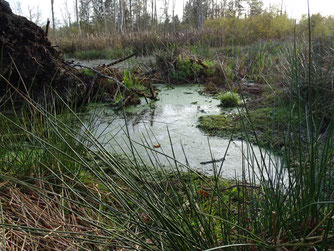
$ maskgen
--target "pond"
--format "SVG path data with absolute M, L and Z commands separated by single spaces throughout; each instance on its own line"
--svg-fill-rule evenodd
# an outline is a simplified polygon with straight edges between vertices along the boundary
M 188 167 L 208 175 L 212 174 L 221 168 L 221 176 L 228 179 L 241 178 L 244 173 L 247 178 L 253 169 L 258 176 L 267 168 L 270 176 L 274 176 L 275 171 L 279 161 L 275 155 L 265 150 L 241 140 L 233 140 L 210 136 L 206 135 L 197 128 L 199 116 L 219 114 L 223 111 L 218 107 L 219 101 L 210 96 L 199 94 L 202 88 L 197 85 L 172 86 L 158 85 L 159 93 L 159 100 L 154 103 L 148 104 L 143 100 L 140 106 L 126 108 L 124 114 L 120 109 L 117 113 L 114 108 L 106 106 L 90 106 L 89 114 L 91 130 L 96 138 L 112 153 L 131 153 L 133 149 L 129 143 L 129 138 L 134 144 L 135 154 L 149 164 L 161 165 L 167 168 L 175 165 L 174 159 L 166 157 L 175 155 L 176 160 L 184 164 L 183 168 Z M 236 112 L 229 110 L 226 112 Z M 221 160 L 216 162 L 211 160 Z

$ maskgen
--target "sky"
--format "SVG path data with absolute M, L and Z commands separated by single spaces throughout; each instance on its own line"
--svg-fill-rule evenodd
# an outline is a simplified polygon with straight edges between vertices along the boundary
M 45 24 L 47 19 L 50 18 L 51 20 L 51 0 L 7 0 L 10 4 L 13 10 L 16 14 L 20 14 L 26 16 L 30 15 L 28 9 L 32 10 L 31 13 L 36 13 L 37 8 L 41 14 L 40 20 L 40 24 Z M 262 0 L 267 8 L 271 4 L 276 4 L 280 6 L 283 1 L 283 5 L 289 16 L 293 18 L 300 19 L 302 14 L 307 14 L 307 0 L 306 0 Z M 311 13 L 320 13 L 325 16 L 332 15 L 334 16 L 334 0 L 310 0 L 310 5 Z M 75 19 L 74 15 L 73 4 L 74 0 L 54 0 L 55 4 L 55 14 L 57 21 L 59 24 L 63 23 L 64 16 L 66 16 L 65 9 L 67 4 L 69 10 L 72 17 L 72 21 Z M 176 14 L 182 17 L 182 12 L 183 0 L 176 0 Z M 17 13 L 17 8 L 20 4 L 21 8 L 21 13 Z

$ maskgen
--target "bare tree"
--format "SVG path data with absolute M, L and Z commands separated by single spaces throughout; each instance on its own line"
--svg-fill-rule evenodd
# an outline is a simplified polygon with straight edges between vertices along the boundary
M 90 27 L 91 15 L 91 1 L 89 0 L 80 0 L 80 6 L 79 11 L 80 21 L 81 29 L 87 29 Z
M 16 1 L 13 6 L 12 8 L 13 12 L 17 14 L 18 15 L 22 15 L 21 1 L 20 3 L 20 1 Z
M 122 34 L 123 33 L 124 17 L 124 0 L 119 0 L 119 30 Z
M 34 7 L 33 7 L 29 5 L 28 6 L 28 17 L 29 21 L 33 22 L 34 16 Z
M 197 0 L 197 28 L 202 29 L 203 27 L 204 20 L 203 15 L 203 0 Z
M 53 32 L 55 32 L 55 24 L 54 9 L 54 0 L 51 0 L 51 6 L 52 18 L 52 22 Z
M 151 0 L 151 28 L 153 31 L 154 23 L 154 0 Z
M 245 0 L 235 0 L 235 8 L 237 13 L 236 17 L 237 16 L 238 19 L 241 15 L 242 17 L 243 12 L 245 8 L 244 9 L 244 4 Z
M 176 0 L 172 0 L 172 25 L 173 31 L 174 33 L 176 28 L 175 25 L 175 10 Z
M 280 13 L 281 17 L 283 14 L 283 8 L 284 0 L 281 0 L 281 4 Z
M 79 35 L 81 36 L 81 26 L 80 22 L 79 11 L 78 0 L 75 0 L 75 5 L 76 19 L 76 23 L 77 21 Z
M 114 28 L 116 32 L 117 30 L 117 12 L 118 14 L 117 5 L 117 0 L 114 0 Z
M 221 17 L 225 17 L 227 16 L 226 14 L 227 4 L 228 6 L 227 0 L 223 0 L 222 4 L 221 2 L 220 11 L 220 15 Z
M 169 5 L 169 0 L 164 0 L 163 14 L 164 16 L 164 24 L 163 29 L 164 27 L 164 32 L 166 32 L 169 27 L 169 20 L 170 22 L 168 13 Z
M 54 33 L 56 30 L 55 15 L 53 6 L 54 0 L 51 0 L 51 7 L 52 21 L 52 27 Z
M 129 0 L 129 14 L 128 12 L 129 20 L 128 25 L 130 29 L 130 32 L 133 28 L 133 5 L 132 0 Z
M 66 0 L 63 1 L 63 6 L 64 6 L 61 10 L 63 21 L 65 25 L 66 26 L 71 27 L 72 24 L 71 13 L 69 10 L 68 5 Z
M 156 0 L 155 0 L 154 9 L 154 14 L 155 26 L 157 26 L 158 19 L 157 14 L 157 7 Z
M 32 6 L 28 5 L 28 19 L 32 22 L 37 23 L 35 24 L 40 25 L 41 19 L 41 12 L 39 8 L 39 5 L 35 6 Z
M 249 16 L 254 16 L 252 17 L 260 15 L 263 11 L 263 1 L 261 0 L 248 0 L 249 8 Z

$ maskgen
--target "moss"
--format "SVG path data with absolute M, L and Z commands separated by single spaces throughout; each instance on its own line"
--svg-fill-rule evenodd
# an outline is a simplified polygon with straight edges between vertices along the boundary
M 199 118 L 199 123 L 198 128 L 211 135 L 222 137 L 230 137 L 233 131 L 234 138 L 244 139 L 263 147 L 267 147 L 278 152 L 285 143 L 284 140 L 284 133 L 288 125 L 286 124 L 289 108 L 268 107 L 251 110 L 249 112 L 249 116 L 243 113 L 238 115 L 213 115 L 203 116 Z M 298 126 L 298 115 L 289 113 L 289 126 Z
M 204 131 L 210 134 L 217 134 L 218 132 L 225 131 L 232 131 L 232 129 L 236 126 L 236 122 L 233 118 L 232 116 L 226 115 L 209 115 L 207 116 L 202 116 L 198 119 L 200 123 L 198 127 Z
M 219 95 L 219 97 L 218 97 L 220 101 L 220 106 L 225 107 L 235 107 L 241 104 L 242 104 L 241 98 L 240 97 L 238 93 L 232 92 L 226 92 L 224 93 Z

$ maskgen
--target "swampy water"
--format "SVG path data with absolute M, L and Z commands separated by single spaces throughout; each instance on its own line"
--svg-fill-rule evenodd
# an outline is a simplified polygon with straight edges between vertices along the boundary
M 183 168 L 188 167 L 206 174 L 211 175 L 221 168 L 221 176 L 225 178 L 241 178 L 244 171 L 248 177 L 249 172 L 248 168 L 253 169 L 257 175 L 263 172 L 264 164 L 274 171 L 278 159 L 273 155 L 258 147 L 236 139 L 232 141 L 223 138 L 208 136 L 197 128 L 199 117 L 203 115 L 219 114 L 223 111 L 218 107 L 219 101 L 212 97 L 200 94 L 201 87 L 197 85 L 173 86 L 172 88 L 165 85 L 158 85 L 159 93 L 159 100 L 154 103 L 148 104 L 143 100 L 140 106 L 126 108 L 125 113 L 121 110 L 116 111 L 110 106 L 90 106 L 89 111 L 89 122 L 87 122 L 96 137 L 110 151 L 118 154 L 135 152 L 145 163 L 163 166 L 167 168 L 175 166 L 175 162 L 166 156 L 174 156 L 177 161 L 184 164 Z M 222 159 L 225 155 L 225 160 L 221 162 L 202 164 L 207 161 Z M 133 143 L 131 147 L 129 139 Z

